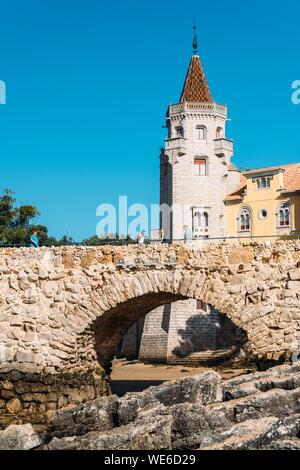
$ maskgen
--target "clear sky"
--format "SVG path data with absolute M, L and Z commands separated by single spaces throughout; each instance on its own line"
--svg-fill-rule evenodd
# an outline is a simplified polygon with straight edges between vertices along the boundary
M 299 37 L 300 0 L 264 1 L 217 0 L 213 1 L 151 0 L 104 1 L 100 0 L 13 0 L 1 4 L 0 53 L 0 77 L 7 85 L 7 103 L 0 106 L 0 187 L 15 190 L 18 203 L 35 204 L 42 214 L 37 222 L 48 226 L 50 234 L 60 238 L 64 233 L 79 241 L 95 233 L 97 221 L 96 208 L 101 203 L 117 204 L 119 195 L 127 195 L 129 204 L 136 203 L 153 204 L 159 202 L 159 150 L 165 138 L 165 113 L 170 102 L 178 103 L 192 52 L 193 16 L 198 26 L 198 50 L 213 97 L 219 103 L 228 105 L 227 137 L 234 139 L 234 164 L 245 169 L 300 162 L 300 142 L 299 138 L 300 106 L 292 103 L 292 81 L 300 80 Z

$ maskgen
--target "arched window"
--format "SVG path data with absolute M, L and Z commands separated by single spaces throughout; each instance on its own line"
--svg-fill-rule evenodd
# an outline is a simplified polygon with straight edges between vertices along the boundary
M 195 210 L 193 214 L 193 235 L 196 236 L 205 234 L 207 235 L 209 231 L 208 224 L 208 213 L 204 212 L 200 209 L 195 209 Z
M 180 126 L 176 128 L 176 131 L 177 137 L 183 137 L 184 135 L 184 131 L 183 127 Z
M 205 140 L 206 138 L 206 127 L 204 126 L 196 126 L 196 139 L 199 140 Z
M 196 227 L 200 227 L 201 225 L 201 216 L 200 212 L 196 212 L 194 215 L 194 226 Z
M 242 232 L 249 231 L 250 231 L 251 227 L 251 214 L 249 209 L 245 207 L 241 209 L 238 216 L 238 231 Z
M 277 212 L 277 226 L 280 227 L 288 227 L 290 226 L 291 212 L 291 208 L 289 204 L 290 203 L 285 202 L 280 205 Z

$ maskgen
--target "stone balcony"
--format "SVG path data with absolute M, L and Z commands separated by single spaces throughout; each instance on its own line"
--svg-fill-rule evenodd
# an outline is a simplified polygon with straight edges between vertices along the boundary
M 187 138 L 183 137 L 179 136 L 181 137 L 166 138 L 165 141 L 165 150 L 180 150 L 184 152 L 186 151 L 186 146 Z
M 193 237 L 197 238 L 207 236 L 209 236 L 209 228 L 205 226 L 197 226 L 193 227 Z
M 172 105 L 169 106 L 168 110 L 167 115 L 170 116 L 177 113 L 186 112 L 212 114 L 210 113 L 219 114 L 226 117 L 227 115 L 227 107 L 216 103 L 215 102 L 211 103 L 204 103 L 188 101 L 184 101 L 184 102 Z
M 219 139 L 214 139 L 215 147 L 215 154 L 218 156 L 225 156 L 226 152 L 234 153 L 233 152 L 233 141 L 225 138 L 217 138 Z

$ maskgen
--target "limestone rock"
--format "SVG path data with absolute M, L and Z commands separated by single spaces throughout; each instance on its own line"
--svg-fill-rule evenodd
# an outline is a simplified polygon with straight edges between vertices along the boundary
M 220 389 L 219 385 L 222 378 L 214 371 L 207 371 L 205 373 L 187 377 L 174 381 L 164 383 L 156 387 L 151 387 L 148 389 L 156 399 L 165 405 L 169 406 L 174 404 L 187 402 L 205 404 L 212 403 L 220 400 Z
M 18 398 L 14 398 L 7 403 L 6 402 L 6 407 L 7 411 L 11 414 L 14 414 L 18 412 L 22 409 L 22 405 L 19 399 Z
M 68 408 L 56 411 L 52 414 L 50 423 L 51 427 L 50 435 L 58 437 L 66 436 L 81 435 L 91 431 L 103 431 L 112 429 L 115 424 L 114 424 L 117 407 L 118 397 L 114 395 L 93 400 L 72 408 Z
M 90 432 L 82 436 L 64 437 L 60 439 L 54 438 L 46 445 L 40 447 L 41 450 L 148 450 L 171 449 L 171 436 L 172 416 L 161 417 L 153 418 L 145 423 L 131 424 L 126 426 L 118 427 L 108 432 Z
M 293 417 L 287 417 L 281 420 L 275 417 L 263 418 L 253 421 L 251 420 L 237 425 L 232 428 L 231 429 L 212 438 L 210 437 L 204 440 L 201 445 L 201 450 L 261 450 L 271 443 L 292 437 L 296 437 L 300 427 L 300 414 Z
M 145 412 L 150 409 L 151 411 L 155 407 L 161 403 L 156 399 L 151 392 L 150 388 L 145 391 L 140 393 L 126 393 L 125 396 L 119 399 L 117 414 L 119 425 L 126 425 L 133 421 L 137 418 L 140 413 Z
M 31 424 L 27 424 L 23 425 L 11 425 L 3 431 L 0 431 L 0 450 L 29 450 L 37 447 L 41 445 L 42 441 L 38 435 L 33 429 Z
M 253 262 L 254 256 L 254 252 L 253 247 L 249 246 L 245 246 L 247 247 L 242 247 L 234 249 L 230 254 L 228 257 L 228 263 L 231 264 L 235 264 L 244 263 L 248 264 Z

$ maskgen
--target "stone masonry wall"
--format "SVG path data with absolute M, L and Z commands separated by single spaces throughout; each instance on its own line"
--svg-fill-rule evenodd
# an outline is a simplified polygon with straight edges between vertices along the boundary
M 279 241 L 275 243 L 207 244 L 201 249 L 187 248 L 180 244 L 118 247 L 73 247 L 0 249 L 0 396 L 2 410 L 15 408 L 11 400 L 18 399 L 23 409 L 38 396 L 28 397 L 25 393 L 55 393 L 50 401 L 59 406 L 64 399 L 70 404 L 88 400 L 86 392 L 76 394 L 70 393 L 70 384 L 74 383 L 79 391 L 87 384 L 93 388 L 94 397 L 109 393 L 108 378 L 111 361 L 125 332 L 140 318 L 156 308 L 179 300 L 196 299 L 211 305 L 223 314 L 247 335 L 247 354 L 258 361 L 289 361 L 293 352 L 300 347 L 300 241 Z M 56 377 L 52 386 L 43 391 L 25 391 L 28 383 L 32 383 L 26 376 L 27 366 L 38 378 L 37 383 L 42 383 L 44 375 Z M 15 371 L 21 373 L 24 390 L 17 388 L 7 375 Z M 89 380 L 77 381 L 83 372 L 89 375 Z M 140 258 L 141 264 L 135 265 L 135 258 Z M 177 260 L 173 265 L 171 257 Z
M 202 364 L 207 360 L 211 364 L 215 359 L 218 364 L 222 359 L 227 360 L 231 352 L 239 353 L 235 348 L 240 348 L 246 340 L 246 335 L 241 331 L 225 316 L 211 306 L 207 305 L 205 310 L 197 308 L 197 301 L 191 299 L 179 301 L 159 307 L 146 315 L 143 330 L 135 323 L 124 336 L 121 356 L 129 358 L 137 358 L 149 362 L 186 364 L 190 362 L 194 364 L 198 362 Z

